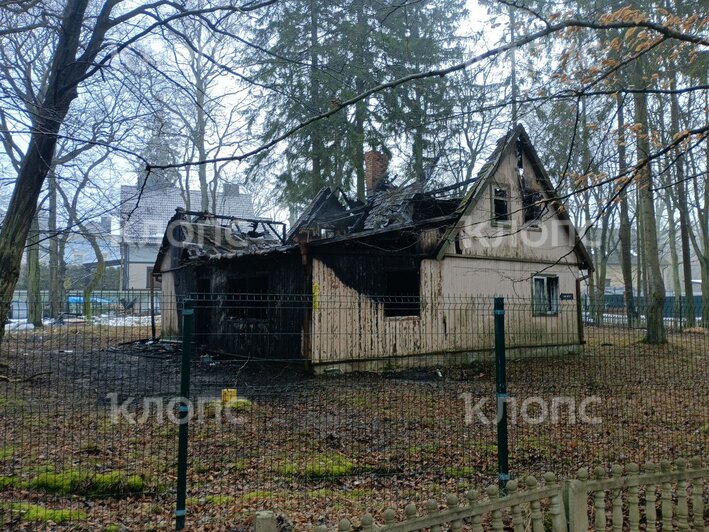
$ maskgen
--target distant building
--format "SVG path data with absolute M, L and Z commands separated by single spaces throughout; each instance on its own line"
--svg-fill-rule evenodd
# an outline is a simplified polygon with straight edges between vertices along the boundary
M 121 186 L 121 197 L 120 218 L 121 222 L 120 243 L 120 257 L 122 272 L 121 289 L 144 289 L 149 288 L 154 265 L 166 226 L 179 207 L 200 211 L 201 194 L 200 190 L 189 191 L 190 206 L 187 206 L 180 188 L 170 185 L 141 189 L 137 186 L 125 186 Z M 211 198 L 210 210 L 219 215 L 235 217 L 254 218 L 254 211 L 251 195 L 240 193 L 238 185 L 226 184 L 222 192 Z
M 73 224 L 66 228 L 65 221 L 61 222 L 57 235 L 49 229 L 49 214 L 44 210 L 39 212 L 38 218 L 40 234 L 39 250 L 39 260 L 41 264 L 49 264 L 49 241 L 56 236 L 60 238 L 65 238 L 64 249 L 64 261 L 67 266 L 82 266 L 91 267 L 96 265 L 97 260 L 95 251 L 78 226 Z M 95 238 L 107 267 L 121 265 L 120 254 L 119 236 L 113 232 L 115 222 L 112 216 L 108 214 L 100 217 L 100 220 L 83 220 L 82 224 L 85 230 Z M 0 226 L 2 226 L 4 211 L 0 210 Z M 22 260 L 24 265 L 26 259 L 26 252 Z
M 87 231 L 95 238 L 107 267 L 120 265 L 120 248 L 118 235 L 113 233 L 113 220 L 111 216 L 101 216 L 99 221 L 90 220 L 83 223 Z M 97 262 L 96 253 L 88 240 L 79 232 L 78 228 L 73 228 L 66 241 L 64 257 L 67 265 L 75 265 L 94 266 Z

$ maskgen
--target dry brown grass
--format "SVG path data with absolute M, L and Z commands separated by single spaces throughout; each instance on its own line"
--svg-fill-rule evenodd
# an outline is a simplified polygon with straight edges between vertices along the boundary
M 239 413 L 237 423 L 223 423 L 211 418 L 190 424 L 189 522 L 193 529 L 220 529 L 246 525 L 255 509 L 272 508 L 283 513 L 300 528 L 326 514 L 329 521 L 383 508 L 496 481 L 495 427 L 466 422 L 461 393 L 493 399 L 495 370 L 491 364 L 446 371 L 442 380 L 432 372 L 411 373 L 395 379 L 375 374 L 312 379 L 285 373 L 268 377 L 283 386 L 247 386 L 249 377 L 234 366 L 213 366 L 204 361 L 193 368 L 197 392 L 212 396 L 236 379 L 253 406 Z M 177 427 L 168 421 L 139 424 L 110 420 L 106 393 L 116 390 L 129 395 L 175 395 L 179 376 L 176 353 L 134 348 L 108 349 L 118 343 L 146 337 L 146 330 L 75 329 L 5 339 L 1 371 L 18 379 L 43 370 L 51 373 L 28 381 L 0 384 L 0 504 L 26 502 L 58 509 L 72 508 L 86 513 L 86 519 L 72 523 L 71 527 L 95 530 L 114 524 L 141 530 L 173 528 Z M 601 398 L 591 412 L 603 421 L 599 424 L 572 423 L 564 415 L 558 423 L 525 424 L 518 420 L 510 426 L 512 473 L 517 476 L 551 470 L 564 477 L 582 466 L 707 454 L 707 437 L 701 430 L 709 420 L 709 350 L 706 336 L 688 333 L 672 335 L 665 346 L 642 344 L 642 331 L 588 327 L 585 355 L 509 362 L 509 392 L 515 398 L 567 396 L 579 401 L 591 395 Z M 147 488 L 142 496 L 94 498 L 53 494 L 29 486 L 44 471 L 119 471 L 144 477 Z M 320 471 L 316 479 L 301 475 L 302 471 Z M 485 411 L 494 415 L 492 400 Z

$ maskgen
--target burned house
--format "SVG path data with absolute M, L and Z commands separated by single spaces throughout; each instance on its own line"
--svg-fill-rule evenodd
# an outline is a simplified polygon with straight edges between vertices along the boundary
M 515 309 L 518 319 L 509 322 L 508 348 L 524 353 L 562 353 L 580 351 L 583 341 L 579 295 L 582 272 L 591 268 L 591 261 L 524 129 L 519 125 L 499 141 L 490 157 L 473 182 L 433 189 L 420 182 L 394 187 L 387 178 L 385 156 L 376 152 L 366 153 L 367 200 L 362 202 L 347 198 L 340 190 L 322 189 L 287 233 L 274 223 L 177 212 L 165 238 L 154 269 L 163 277 L 163 335 L 179 334 L 178 306 L 188 297 L 195 303 L 197 341 L 210 349 L 253 358 L 302 360 L 316 372 L 332 367 L 353 370 L 464 363 L 491 351 L 493 344 L 492 296 L 506 296 Z

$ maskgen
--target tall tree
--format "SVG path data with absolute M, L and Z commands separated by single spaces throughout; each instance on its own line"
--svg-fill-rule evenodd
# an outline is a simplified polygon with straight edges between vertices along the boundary
M 639 213 L 642 218 L 643 260 L 646 268 L 648 288 L 646 306 L 647 331 L 645 341 L 651 344 L 659 344 L 667 342 L 664 321 L 665 288 L 660 263 L 652 170 L 652 165 L 648 162 L 639 169 L 638 180 Z M 636 92 L 633 97 L 635 110 L 636 138 L 636 156 L 639 163 L 647 161 L 651 153 L 648 120 L 647 95 L 643 92 Z M 636 62 L 634 86 L 640 89 L 645 87 L 645 80 L 644 60 L 640 59 Z
M 310 0 L 300 0 L 285 3 L 263 20 L 256 34 L 262 57 L 252 73 L 263 87 L 263 106 L 256 111 L 253 127 L 259 127 L 262 139 L 266 142 L 311 115 L 339 108 L 340 103 L 386 79 L 394 79 L 408 72 L 428 69 L 462 59 L 462 51 L 455 33 L 463 15 L 462 2 L 445 2 L 434 0 L 391 6 L 361 0 L 324 4 Z M 444 139 L 450 138 L 445 126 L 434 118 L 451 114 L 453 107 L 449 81 L 432 79 L 415 82 L 359 100 L 350 112 L 343 112 L 303 129 L 288 139 L 288 148 L 274 155 L 285 158 L 279 169 L 284 201 L 294 207 L 307 203 L 322 186 L 327 185 L 355 191 L 358 197 L 364 198 L 363 152 L 370 147 L 392 150 L 396 146 L 407 146 L 401 153 L 408 177 L 421 177 L 428 161 L 438 154 Z M 252 177 L 267 168 L 265 155 L 252 164 Z
M 627 321 L 630 327 L 636 326 L 638 319 L 638 315 L 633 284 L 632 251 L 632 235 L 629 204 L 627 187 L 623 186 L 619 194 L 619 229 L 620 263 L 623 281 L 623 289 Z M 620 94 L 616 95 L 617 103 L 616 113 L 617 117 L 618 174 L 625 175 L 628 169 L 626 146 L 624 100 Z
M 40 289 L 40 243 L 41 237 L 38 213 L 35 213 L 32 223 L 27 245 L 27 283 L 28 321 L 36 327 L 42 327 L 43 309 L 43 304 Z
M 463 49 L 456 31 L 466 13 L 463 2 L 458 0 L 445 2 L 429 0 L 390 8 L 382 13 L 381 30 L 377 44 L 383 67 L 390 76 L 400 77 L 411 71 L 422 71 L 459 61 L 463 55 Z M 402 153 L 406 162 L 407 177 L 418 180 L 423 179 L 428 164 L 441 156 L 446 149 L 446 122 L 439 119 L 451 115 L 455 106 L 451 78 L 417 80 L 382 94 L 379 100 L 383 124 L 382 129 L 388 137 L 411 147 Z
M 675 170 L 674 178 L 677 184 L 676 191 L 676 205 L 679 212 L 681 253 L 684 289 L 686 318 L 688 327 L 693 327 L 696 321 L 695 316 L 693 284 L 690 235 L 691 227 L 689 216 L 689 198 L 687 193 L 685 163 L 683 150 L 677 146 L 673 153 L 673 162 Z M 671 132 L 673 136 L 680 133 L 680 106 L 677 94 L 671 94 Z M 670 90 L 677 91 L 677 73 L 673 72 L 670 81 Z M 676 297 L 681 297 L 681 293 L 677 293 Z

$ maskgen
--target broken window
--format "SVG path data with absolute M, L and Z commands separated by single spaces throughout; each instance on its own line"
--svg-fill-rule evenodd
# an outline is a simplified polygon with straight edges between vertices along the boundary
M 414 316 L 420 316 L 420 276 L 418 270 L 398 270 L 386 272 L 385 277 L 386 284 L 382 299 L 384 310 L 385 317 Z
M 456 234 L 454 242 L 455 252 L 457 255 L 461 255 L 463 252 L 462 253 L 461 240 L 460 233 Z
M 494 222 L 501 223 L 509 222 L 511 218 L 510 215 L 508 197 L 508 189 L 498 186 L 493 186 L 493 218 Z
M 559 306 L 559 278 L 555 276 L 538 276 L 533 278 L 533 313 L 536 315 L 554 315 L 558 314 Z
M 523 199 L 524 223 L 529 223 L 533 225 L 538 225 L 542 215 L 543 205 L 543 195 L 539 192 L 523 192 Z
M 257 275 L 257 276 L 229 278 L 227 282 L 227 293 L 225 297 L 225 306 L 227 316 L 234 318 L 266 319 L 269 304 L 268 295 L 268 279 L 266 275 Z

